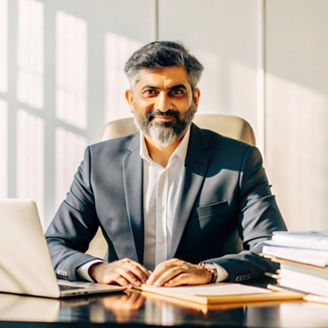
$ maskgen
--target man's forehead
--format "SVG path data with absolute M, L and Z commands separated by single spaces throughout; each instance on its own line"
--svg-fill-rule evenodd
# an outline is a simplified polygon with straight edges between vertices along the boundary
M 165 84 L 165 87 L 168 87 L 180 84 L 188 86 L 189 84 L 185 67 L 173 66 L 171 67 L 162 68 L 154 69 L 142 69 L 138 71 L 136 82 L 141 87 L 146 84 L 150 85 L 154 84 L 154 87 L 159 86 Z

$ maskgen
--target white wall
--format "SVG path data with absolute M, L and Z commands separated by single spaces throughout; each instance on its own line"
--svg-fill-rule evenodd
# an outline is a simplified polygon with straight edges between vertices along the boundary
M 279 198 L 279 203 L 290 229 L 328 229 L 328 88 L 328 40 L 327 36 L 328 26 L 328 0 L 275 0 L 267 1 L 266 20 L 266 93 L 266 163 L 275 191 Z
M 204 63 L 205 68 L 200 85 L 201 93 L 199 113 L 224 113 L 238 115 L 247 119 L 254 129 L 257 136 L 259 137 L 261 126 L 258 121 L 258 113 L 262 109 L 259 100 L 259 84 L 261 65 L 261 60 L 259 50 L 261 43 L 259 30 L 261 22 L 261 1 L 253 0 L 232 1 L 228 0 L 200 0 L 165 0 L 160 2 L 159 13 L 159 38 L 164 39 L 183 40 L 184 44 Z M 262 139 L 257 141 L 262 145 Z
M 127 83 L 122 71 L 124 63 L 133 50 L 157 37 L 161 39 L 180 40 L 204 63 L 205 69 L 200 86 L 202 92 L 199 113 L 228 113 L 244 117 L 254 128 L 259 146 L 264 154 L 267 171 L 288 226 L 292 229 L 328 229 L 326 204 L 328 172 L 327 158 L 328 74 L 327 56 L 328 0 L 92 0 L 0 0 L 0 197 L 29 197 L 37 200 L 45 225 L 49 223 L 58 204 L 64 197 L 83 152 L 85 145 L 97 141 L 106 121 L 130 115 L 123 96 Z
M 127 84 L 121 71 L 122 64 L 136 47 L 152 40 L 154 33 L 154 2 L 146 0 L 131 1 L 127 0 L 68 0 L 0 0 L 0 74 L 0 105 L 0 154 L 1 158 L 0 173 L 1 182 L 0 197 L 10 197 L 31 198 L 36 200 L 45 226 L 50 222 L 59 203 L 65 196 L 77 167 L 81 160 L 85 146 L 98 140 L 105 122 L 128 114 L 128 106 L 118 108 Z M 7 79 L 6 69 L 9 73 Z

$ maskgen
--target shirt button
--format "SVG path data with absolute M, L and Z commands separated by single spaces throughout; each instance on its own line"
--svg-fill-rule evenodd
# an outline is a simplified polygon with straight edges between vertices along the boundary
M 162 239 L 158 242 L 162 245 L 164 244 L 164 240 Z
M 162 206 L 159 206 L 158 209 L 160 211 L 164 211 L 166 209 Z

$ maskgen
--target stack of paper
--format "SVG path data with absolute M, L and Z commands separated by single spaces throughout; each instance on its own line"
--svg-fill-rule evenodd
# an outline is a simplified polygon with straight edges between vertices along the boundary
M 307 293 L 328 297 L 328 232 L 285 232 L 275 232 L 272 237 L 271 241 L 265 242 L 262 251 L 265 256 L 269 256 L 274 261 L 280 263 L 280 269 L 277 276 L 279 285 L 285 287 L 298 290 Z

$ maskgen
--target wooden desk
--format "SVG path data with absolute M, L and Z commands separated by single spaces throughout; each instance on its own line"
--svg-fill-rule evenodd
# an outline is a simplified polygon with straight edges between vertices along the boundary
M 223 305 L 213 309 L 197 308 L 191 308 L 181 303 L 174 303 L 151 296 L 145 296 L 135 293 L 128 295 L 122 293 L 120 294 L 83 298 L 76 298 L 63 301 L 23 296 L 0 294 L 0 327 L 7 327 L 11 328 L 18 327 L 68 327 L 72 328 L 87 327 L 144 327 L 167 326 L 200 327 L 293 327 L 297 328 L 308 327 L 328 327 L 328 306 L 316 304 L 297 302 L 250 304 Z

